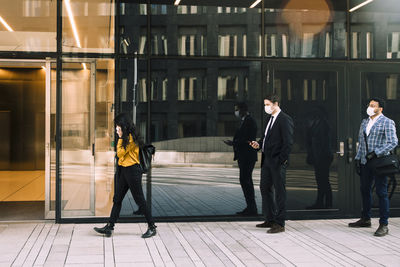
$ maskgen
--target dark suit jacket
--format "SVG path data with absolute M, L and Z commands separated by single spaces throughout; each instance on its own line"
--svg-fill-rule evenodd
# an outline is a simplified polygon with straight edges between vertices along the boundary
M 246 115 L 246 116 L 241 125 L 237 130 L 234 136 L 233 141 L 234 156 L 234 160 L 246 160 L 257 161 L 257 152 L 249 145 L 248 141 L 252 141 L 256 139 L 257 129 L 257 125 L 254 119 L 250 115 Z
M 265 139 L 265 145 L 264 149 L 265 153 L 262 153 L 262 160 L 261 164 L 263 164 L 264 160 L 269 160 L 278 166 L 284 163 L 289 160 L 289 156 L 293 144 L 293 140 L 294 126 L 292 118 L 288 115 L 282 111 L 281 111 L 275 121 L 271 129 L 267 134 L 267 136 Z M 263 137 L 259 141 L 260 148 L 262 150 L 265 131 L 264 127 Z M 267 128 L 269 119 L 266 126 Z

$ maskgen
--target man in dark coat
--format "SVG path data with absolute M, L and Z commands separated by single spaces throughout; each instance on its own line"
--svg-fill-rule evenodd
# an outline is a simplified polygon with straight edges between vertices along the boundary
M 237 212 L 238 215 L 250 216 L 257 215 L 257 208 L 255 200 L 254 185 L 253 186 L 252 174 L 257 158 L 257 152 L 249 146 L 249 141 L 255 140 L 257 131 L 257 125 L 254 119 L 249 114 L 247 105 L 243 102 L 235 104 L 235 116 L 240 119 L 240 125 L 235 134 L 233 140 L 225 140 L 224 143 L 233 147 L 234 153 L 234 160 L 237 160 L 240 171 L 240 182 L 246 202 L 247 206 L 244 210 Z

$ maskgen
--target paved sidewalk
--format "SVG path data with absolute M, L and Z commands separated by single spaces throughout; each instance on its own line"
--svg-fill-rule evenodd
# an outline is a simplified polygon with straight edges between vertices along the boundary
M 378 220 L 374 219 L 372 228 L 354 229 L 346 227 L 351 220 L 288 221 L 285 233 L 269 235 L 265 230 L 254 227 L 257 222 L 158 223 L 158 236 L 144 240 L 140 236 L 146 229 L 146 224 L 117 224 L 114 235 L 109 239 L 95 233 L 92 228 L 100 225 L 80 224 L 28 223 L 0 223 L 0 266 L 253 266 L 400 266 L 400 218 L 390 218 L 390 235 L 380 238 L 374 237 L 373 233 L 378 225 Z

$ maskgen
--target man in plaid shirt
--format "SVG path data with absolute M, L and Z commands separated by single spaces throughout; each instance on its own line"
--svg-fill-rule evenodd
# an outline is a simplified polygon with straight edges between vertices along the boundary
M 387 190 L 387 176 L 375 176 L 372 172 L 366 165 L 367 161 L 376 157 L 387 155 L 397 146 L 398 140 L 394 121 L 388 118 L 382 114 L 385 104 L 383 100 L 378 98 L 372 98 L 367 109 L 368 118 L 363 120 L 360 127 L 357 153 L 355 159 L 357 168 L 357 172 L 360 176 L 360 180 L 362 200 L 362 210 L 361 219 L 353 223 L 349 223 L 349 227 L 371 227 L 372 186 L 375 180 L 376 193 L 379 198 L 379 205 L 380 215 L 379 226 L 374 235 L 377 236 L 385 236 L 388 232 L 389 202 Z M 368 145 L 368 152 L 365 140 L 367 139 Z

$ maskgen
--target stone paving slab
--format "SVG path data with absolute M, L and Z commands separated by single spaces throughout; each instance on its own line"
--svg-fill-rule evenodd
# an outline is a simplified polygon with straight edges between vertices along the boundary
M 0 266 L 253 266 L 400 266 L 400 218 L 390 218 L 390 234 L 384 237 L 374 237 L 373 234 L 378 225 L 378 219 L 373 219 L 373 228 L 348 228 L 347 224 L 353 220 L 321 220 L 287 221 L 286 233 L 267 234 L 265 229 L 255 228 L 256 222 L 203 222 L 181 223 L 159 223 L 157 236 L 143 240 L 140 235 L 147 229 L 144 223 L 131 223 L 117 224 L 113 236 L 108 238 L 93 232 L 92 227 L 102 225 L 82 224 L 57 224 L 45 222 L 0 223 Z

